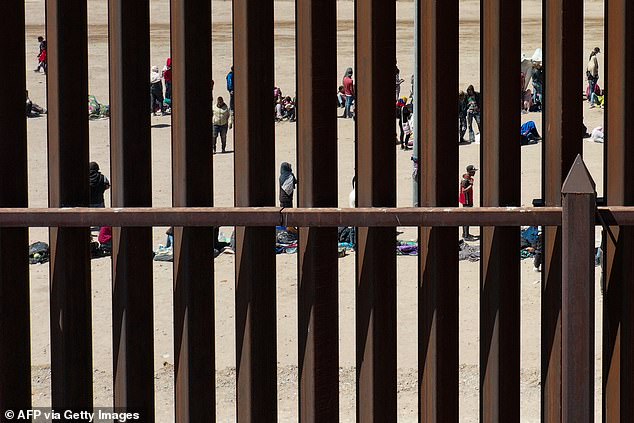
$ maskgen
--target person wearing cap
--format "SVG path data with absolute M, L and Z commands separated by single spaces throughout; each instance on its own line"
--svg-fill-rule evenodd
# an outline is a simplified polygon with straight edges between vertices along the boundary
M 474 165 L 470 164 L 466 168 L 467 173 L 463 174 L 462 178 L 460 185 L 460 189 L 459 202 L 465 207 L 473 207 L 473 192 L 474 178 L 475 174 L 478 169 Z M 469 226 L 463 226 L 463 231 L 462 238 L 466 241 L 473 241 L 478 239 L 477 237 L 473 236 L 469 233 Z

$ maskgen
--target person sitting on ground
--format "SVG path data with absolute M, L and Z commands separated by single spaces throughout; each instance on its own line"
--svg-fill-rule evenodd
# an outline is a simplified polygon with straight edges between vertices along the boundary
M 284 117 L 288 119 L 289 121 L 293 122 L 296 120 L 295 111 L 295 102 L 290 96 L 286 96 L 288 97 L 285 97 L 282 103 Z
M 27 89 L 26 92 L 26 116 L 29 117 L 38 117 L 42 114 L 46 114 L 47 110 L 37 104 L 33 103 L 31 99 L 29 97 L 29 93 Z
M 112 227 L 108 226 L 102 226 L 99 231 L 98 239 L 100 252 L 104 255 L 110 255 L 112 250 Z
M 596 106 L 603 107 L 604 103 L 604 92 L 605 91 L 600 88 L 599 84 L 595 84 L 594 87 L 595 87 L 594 92 L 590 93 L 589 93 L 589 89 L 588 87 L 587 95 L 589 94 L 590 102 L 590 108 L 595 108 Z
M 345 108 L 345 104 L 346 100 L 345 96 L 344 89 L 343 85 L 338 86 L 337 99 L 338 108 Z
M 89 167 L 90 189 L 90 201 L 89 206 L 95 208 L 105 208 L 104 192 L 111 187 L 109 181 L 101 172 L 98 163 L 94 162 L 90 162 Z
M 163 87 L 161 78 L 161 74 L 157 66 L 153 66 L 150 76 L 150 83 L 151 105 L 151 111 L 154 116 L 158 115 L 162 115 L 164 111 L 164 106 Z
M 279 180 L 280 190 L 279 194 L 280 206 L 283 208 L 289 208 L 293 207 L 293 199 L 295 186 L 296 186 L 298 181 L 292 171 L 292 168 L 290 164 L 286 162 L 281 163 L 280 173 Z
M 521 126 L 520 133 L 520 141 L 521 145 L 535 144 L 542 139 L 537 129 L 534 121 L 528 121 Z

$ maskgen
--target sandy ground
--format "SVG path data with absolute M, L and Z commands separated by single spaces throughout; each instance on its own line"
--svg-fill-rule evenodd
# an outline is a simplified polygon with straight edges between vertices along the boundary
M 278 374 L 279 422 L 297 421 L 297 294 L 296 255 L 281 255 L 277 257 L 278 279 Z M 398 257 L 398 401 L 400 422 L 416 421 L 417 389 L 416 273 L 409 270 L 419 262 L 416 257 Z M 235 421 L 234 256 L 222 255 L 216 259 L 216 289 L 217 407 L 220 422 Z M 478 421 L 479 382 L 478 353 L 479 263 L 460 262 L 460 421 L 472 422 Z M 532 261 L 525 259 L 522 263 L 521 304 L 521 421 L 534 422 L 539 420 L 540 376 L 540 276 L 532 272 Z M 154 262 L 156 413 L 158 422 L 173 421 L 173 389 L 172 264 Z M 111 260 L 105 258 L 92 261 L 94 373 L 95 406 L 110 406 L 112 398 Z M 31 269 L 33 400 L 35 406 L 50 406 L 50 367 L 48 265 L 33 265 Z M 340 260 L 340 311 L 341 421 L 354 421 L 355 380 L 354 373 L 354 254 Z M 89 17 L 90 93 L 108 103 L 107 1 L 90 0 Z M 295 95 L 294 7 L 292 2 L 278 2 L 276 6 L 275 52 L 276 83 L 286 94 Z M 479 85 L 479 1 L 461 0 L 460 47 L 460 87 L 448 87 L 449 94 L 470 84 Z M 153 202 L 155 206 L 171 206 L 170 117 L 153 117 Z M 29 119 L 29 203 L 31 207 L 47 207 L 46 118 Z M 213 76 L 216 82 L 216 95 L 225 95 L 224 78 L 231 64 L 231 2 L 216 0 L 213 4 Z M 413 71 L 413 3 L 398 2 L 397 7 L 398 18 L 397 51 L 401 75 L 408 80 Z M 346 207 L 354 166 L 352 121 L 339 119 L 339 204 Z M 162 67 L 169 54 L 169 0 L 152 0 L 152 63 Z M 539 197 L 541 172 L 541 145 L 522 147 L 522 205 L 530 205 L 533 198 Z M 338 3 L 338 67 L 340 75 L 353 62 L 353 2 Z M 233 154 L 219 154 L 214 157 L 215 205 L 230 207 L 233 203 Z M 522 50 L 529 56 L 541 43 L 541 1 L 523 0 Z M 35 68 L 36 37 L 44 32 L 44 0 L 27 0 L 27 64 Z M 109 120 L 90 122 L 90 158 L 100 163 L 105 174 L 109 175 Z M 595 44 L 603 48 L 603 1 L 586 1 L 586 45 L 584 51 L 589 52 Z M 276 125 L 276 162 L 295 162 L 295 124 L 284 122 Z M 412 202 L 410 153 L 398 150 L 398 206 L 410 206 Z M 585 140 L 584 157 L 602 195 L 603 145 Z M 45 106 L 45 77 L 29 70 L 26 75 L 31 99 Z M 479 165 L 479 144 L 460 147 L 460 169 L 456 169 L 456 183 L 466 164 Z M 602 124 L 603 110 L 588 110 L 585 105 L 586 125 L 591 129 Z M 601 298 L 597 295 L 597 352 L 601 349 Z M 46 229 L 35 228 L 29 233 L 32 241 L 49 239 Z M 522 115 L 522 121 L 535 120 L 541 132 L 541 114 Z M 164 241 L 164 228 L 155 228 L 154 245 Z M 404 229 L 401 239 L 416 239 L 415 229 Z M 596 387 L 600 387 L 600 357 L 598 353 Z M 600 392 L 597 388 L 597 419 L 600 415 Z M 404 84 L 403 93 L 409 93 L 409 84 Z M 229 151 L 234 146 L 229 132 Z M 230 227 L 221 230 L 229 236 Z

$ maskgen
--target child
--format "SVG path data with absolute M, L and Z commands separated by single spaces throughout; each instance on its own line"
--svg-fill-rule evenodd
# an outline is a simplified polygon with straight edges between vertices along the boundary
M 293 207 L 293 198 L 295 186 L 297 185 L 297 180 L 292 172 L 292 168 L 290 164 L 284 161 L 281 165 L 279 181 L 280 187 L 280 191 L 279 195 L 280 205 L 283 208 L 288 208 Z

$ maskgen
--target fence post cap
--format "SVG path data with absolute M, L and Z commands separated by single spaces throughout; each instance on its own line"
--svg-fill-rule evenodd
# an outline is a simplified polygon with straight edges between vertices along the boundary
M 595 194 L 596 185 L 589 172 L 580 154 L 578 154 L 564 182 L 561 190 L 562 194 Z

